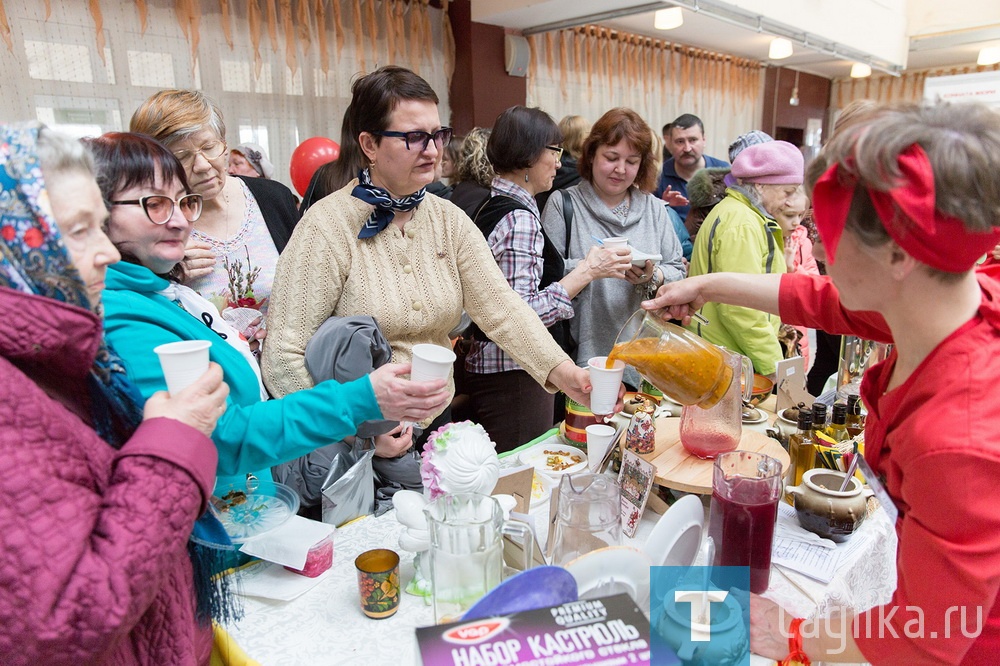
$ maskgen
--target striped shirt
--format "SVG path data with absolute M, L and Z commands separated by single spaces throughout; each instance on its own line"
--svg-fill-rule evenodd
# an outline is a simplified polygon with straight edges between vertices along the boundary
M 544 325 L 549 326 L 560 320 L 572 318 L 574 314 L 572 303 L 564 287 L 558 283 L 552 283 L 542 291 L 538 290 L 543 268 L 543 239 L 537 206 L 534 199 L 523 187 L 496 176 L 492 182 L 491 196 L 503 195 L 514 199 L 529 210 L 515 210 L 502 218 L 487 239 L 493 255 L 511 287 L 519 294 L 538 315 Z M 479 374 L 488 374 L 521 369 L 517 363 L 492 342 L 476 340 L 466 359 L 466 371 Z

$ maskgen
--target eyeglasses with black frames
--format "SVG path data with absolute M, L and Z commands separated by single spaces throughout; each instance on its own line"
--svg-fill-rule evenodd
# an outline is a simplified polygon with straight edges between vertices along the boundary
M 562 156 L 564 152 L 564 148 L 560 146 L 551 145 L 547 145 L 546 148 L 555 152 L 557 161 L 560 161 Z
M 135 200 L 120 200 L 110 201 L 112 205 L 140 205 L 148 219 L 156 225 L 162 225 L 167 223 L 173 214 L 175 204 L 185 219 L 190 222 L 194 222 L 198 220 L 201 214 L 203 205 L 203 197 L 199 194 L 188 194 L 175 201 L 171 198 L 164 195 L 153 195 L 145 196 Z
M 449 144 L 452 138 L 453 130 L 451 127 L 443 127 L 433 133 L 429 133 L 424 131 L 413 131 L 405 132 L 385 130 L 383 131 L 372 131 L 370 134 L 383 137 L 396 138 L 400 138 L 405 139 L 407 150 L 411 150 L 414 146 L 421 146 L 421 151 L 426 151 L 432 139 L 439 150 Z
M 186 167 L 190 167 L 199 154 L 210 161 L 219 158 L 225 151 L 228 145 L 223 141 L 210 141 L 197 149 L 189 150 L 177 151 L 172 154 Z

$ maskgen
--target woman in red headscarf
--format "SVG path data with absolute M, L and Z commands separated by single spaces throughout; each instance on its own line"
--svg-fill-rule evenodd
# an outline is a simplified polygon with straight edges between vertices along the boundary
M 1000 242 L 1000 187 L 996 159 L 1000 152 L 1000 115 L 980 105 L 890 108 L 836 136 L 810 170 L 815 221 L 827 256 L 828 276 L 711 274 L 666 285 L 643 307 L 682 320 L 709 300 L 777 312 L 783 321 L 895 344 L 890 358 L 866 372 L 861 390 L 867 409 L 866 458 L 875 473 L 871 483 L 883 485 L 898 514 L 897 586 L 890 603 L 861 612 L 802 622 L 769 600 L 754 596 L 751 603 L 752 651 L 779 660 L 801 648 L 795 660 L 919 664 L 932 663 L 995 664 L 1000 650 L 1000 437 L 1000 393 L 994 387 L 1000 372 L 1000 282 L 985 270 L 974 271 L 975 262 Z

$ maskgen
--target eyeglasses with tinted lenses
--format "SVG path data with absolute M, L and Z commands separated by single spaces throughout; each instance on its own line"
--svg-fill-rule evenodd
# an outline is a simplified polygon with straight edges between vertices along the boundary
M 201 214 L 203 205 L 203 197 L 199 194 L 188 194 L 175 201 L 171 198 L 163 195 L 155 195 L 145 196 L 135 200 L 123 200 L 111 201 L 111 205 L 138 205 L 142 207 L 145 214 L 152 223 L 159 225 L 166 224 L 172 216 L 176 203 L 183 217 L 190 222 L 194 222 L 198 220 Z
M 219 158 L 225 151 L 227 147 L 225 141 L 212 141 L 200 147 L 199 149 L 174 152 L 174 156 L 185 166 L 190 166 L 199 154 L 209 160 L 213 160 Z
M 555 152 L 557 161 L 561 160 L 564 150 L 561 146 L 547 145 L 546 148 Z
M 406 143 L 407 150 L 411 149 L 415 146 L 421 146 L 421 151 L 425 151 L 428 147 L 432 139 L 439 150 L 450 143 L 454 130 L 450 127 L 443 127 L 433 133 L 418 131 L 403 132 L 386 130 L 370 132 L 371 134 L 384 137 L 397 138 L 403 138 Z

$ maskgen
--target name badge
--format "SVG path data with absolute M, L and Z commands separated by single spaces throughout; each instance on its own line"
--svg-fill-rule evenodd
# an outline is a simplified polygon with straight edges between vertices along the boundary
M 859 455 L 859 460 L 858 465 L 875 496 L 887 513 L 893 525 L 896 523 L 899 513 L 898 509 L 892 500 L 886 489 L 863 456 Z

